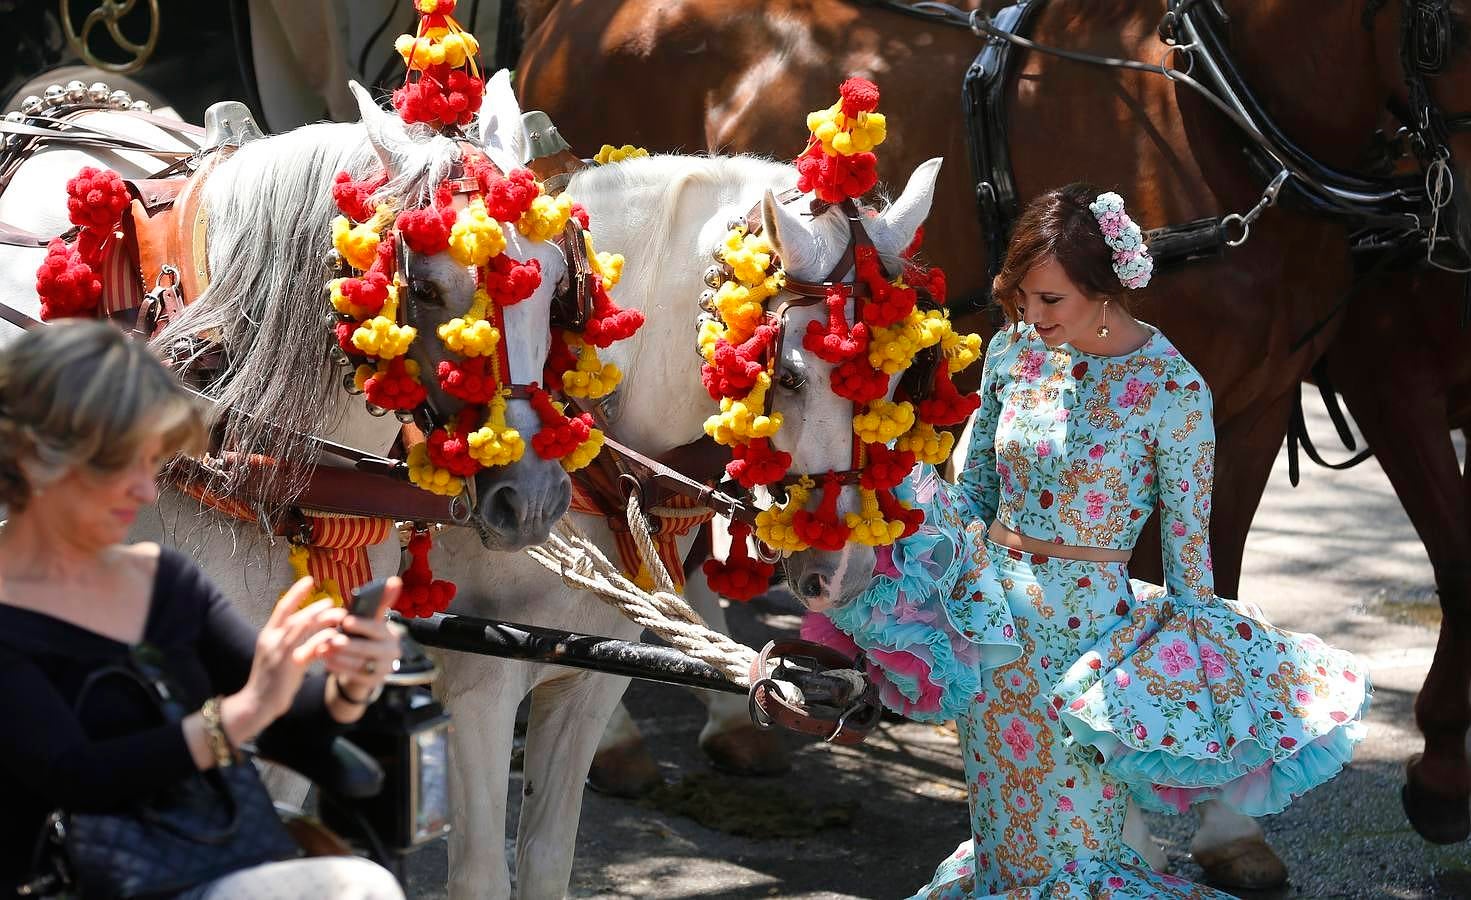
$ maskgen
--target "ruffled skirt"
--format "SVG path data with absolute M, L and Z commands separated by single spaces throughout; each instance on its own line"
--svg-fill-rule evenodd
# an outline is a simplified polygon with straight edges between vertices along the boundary
M 1266 622 L 1258 609 L 1232 600 L 1178 602 L 1156 586 L 1129 579 L 1125 565 L 1040 557 L 990 544 L 979 522 L 949 532 L 942 518 L 922 541 L 896 545 L 886 578 L 852 604 L 827 614 L 839 630 L 809 625 L 808 637 L 835 639 L 866 655 L 890 707 L 936 719 L 954 716 L 960 729 L 972 812 L 973 839 L 942 864 L 919 897 L 1215 897 L 1227 895 L 1152 872 L 1122 840 L 1123 815 L 1130 797 L 1149 809 L 1180 813 L 1199 800 L 1216 797 L 1251 817 L 1279 812 L 1295 797 L 1336 775 L 1361 739 L 1370 693 L 1367 670 L 1353 655 L 1330 648 L 1314 636 L 1287 632 Z

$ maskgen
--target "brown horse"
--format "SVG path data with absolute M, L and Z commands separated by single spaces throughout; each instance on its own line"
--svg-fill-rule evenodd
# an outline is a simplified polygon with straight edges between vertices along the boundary
M 1206 376 L 1215 394 L 1218 441 L 1212 544 L 1218 590 L 1228 597 L 1236 592 L 1245 538 L 1286 427 L 1299 383 L 1340 332 L 1333 369 L 1430 550 L 1445 611 L 1439 650 L 1416 707 L 1427 751 L 1409 773 L 1407 811 L 1420 834 L 1441 841 L 1465 838 L 1471 782 L 1463 741 L 1471 716 L 1471 537 L 1466 496 L 1445 493 L 1460 476 L 1446 437 L 1448 386 L 1466 379 L 1431 362 L 1436 350 L 1403 326 L 1431 318 L 1360 300 L 1346 317 L 1330 315 L 1354 278 L 1345 225 L 1284 206 L 1266 212 L 1244 246 L 1160 277 L 1139 297 L 1138 315 L 1159 325 Z M 958 86 L 981 43 L 969 32 L 842 0 L 540 0 L 522 6 L 528 33 L 518 77 L 525 107 L 546 110 L 574 145 L 633 142 L 658 150 L 757 152 L 789 157 L 801 148 L 805 112 L 829 106 L 837 80 L 854 73 L 877 81 L 890 122 L 890 139 L 880 150 L 880 174 L 892 183 L 928 155 L 947 157 L 925 246 L 930 259 L 947 268 L 956 305 L 985 295 L 986 247 L 976 218 Z M 1018 191 L 1023 200 L 1060 183 L 1082 179 L 1119 190 L 1146 228 L 1249 209 L 1265 184 L 1244 162 L 1242 133 L 1201 98 L 1157 75 L 1097 67 L 1027 52 L 1008 90 L 1008 127 Z M 1400 51 L 1403 4 L 1374 0 L 1217 0 L 1229 15 L 1228 38 L 1238 69 L 1299 148 L 1343 172 L 1362 168 L 1384 109 L 1407 101 Z M 1154 63 L 1166 52 L 1156 30 L 1166 5 L 1132 0 L 1076 0 L 1044 6 L 1028 36 L 1042 44 Z M 1431 87 L 1433 101 L 1453 115 L 1471 110 L 1471 52 L 1465 45 L 1464 4 L 1457 0 L 1456 51 Z M 1471 140 L 1460 134 L 1450 142 L 1463 211 Z M 1135 556 L 1140 572 L 1157 571 L 1158 542 L 1145 535 Z M 1471 245 L 1471 217 L 1452 225 L 1460 246 Z M 1416 277 L 1396 276 L 1385 290 L 1407 295 Z M 1425 285 L 1460 294 L 1455 279 L 1426 277 Z M 1329 324 L 1299 349 L 1294 343 L 1325 319 Z M 966 325 L 989 331 L 988 317 L 973 315 Z M 1399 329 L 1386 329 L 1375 317 L 1398 317 Z M 1456 339 L 1451 323 L 1435 339 Z M 1402 391 L 1380 404 L 1390 383 Z M 1384 334 L 1404 343 L 1387 351 Z

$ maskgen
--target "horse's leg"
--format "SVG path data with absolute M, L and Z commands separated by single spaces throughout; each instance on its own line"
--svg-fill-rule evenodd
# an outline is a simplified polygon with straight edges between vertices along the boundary
M 517 834 L 516 896 L 521 900 L 549 900 L 565 896 L 569 882 L 582 803 L 583 786 L 600 735 L 629 682 L 628 678 L 580 672 L 558 676 L 533 688 L 523 767 L 523 800 Z
M 505 849 L 506 797 L 516 712 L 533 670 L 523 664 L 462 653 L 436 654 L 440 670 L 435 691 L 455 719 L 451 739 L 455 775 L 451 780 L 451 820 L 454 826 L 449 837 L 449 896 L 455 900 L 490 898 L 501 900 L 511 897 L 511 884 Z
M 1471 835 L 1471 773 L 1465 751 L 1466 732 L 1471 720 L 1471 513 L 1471 467 L 1462 474 L 1446 423 L 1447 409 L 1436 372 L 1386 384 L 1382 377 L 1389 367 L 1345 364 L 1332 369 L 1336 384 L 1422 540 L 1434 571 L 1443 616 L 1435 656 L 1415 703 L 1416 723 L 1425 738 L 1425 752 L 1407 765 L 1403 803 L 1407 816 L 1420 836 L 1435 843 L 1454 843 Z M 1462 491 L 1446 489 L 1459 482 Z
M 1130 799 L 1124 823 L 1123 836 L 1125 843 L 1141 855 L 1153 870 L 1166 873 L 1169 869 L 1168 858 L 1159 844 L 1152 838 L 1142 812 L 1134 802 Z
M 600 739 L 589 768 L 588 783 L 595 791 L 621 797 L 639 797 L 651 791 L 663 781 L 657 765 L 647 748 L 635 722 L 621 701 L 616 706 Z
M 757 728 L 751 720 L 747 697 L 724 692 L 694 691 L 695 695 L 707 706 L 707 720 L 699 736 L 700 747 L 717 768 L 740 775 L 768 775 L 784 773 L 790 769 L 790 758 L 785 744 L 776 730 L 764 731 Z M 728 635 L 728 625 L 720 599 L 709 587 L 701 573 L 696 573 L 686 584 L 685 598 L 715 631 Z

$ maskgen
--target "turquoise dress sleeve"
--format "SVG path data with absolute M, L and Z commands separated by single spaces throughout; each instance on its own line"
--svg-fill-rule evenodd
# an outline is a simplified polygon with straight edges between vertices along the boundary
M 1199 378 L 1183 384 L 1171 379 L 1164 384 L 1165 396 L 1173 400 L 1165 408 L 1154 435 L 1155 475 L 1161 531 L 1164 586 L 1170 595 L 1185 600 L 1207 601 L 1214 596 L 1209 537 L 1215 442 L 1210 391 Z
M 996 514 L 999 501 L 999 478 L 996 465 L 995 435 L 1002 405 L 999 394 L 1002 380 L 998 363 L 1011 339 L 1011 329 L 1003 329 L 996 334 L 989 343 L 983 364 L 982 377 L 979 393 L 981 404 L 973 415 L 969 430 L 970 442 L 956 485 L 949 490 L 962 519 L 989 524 Z

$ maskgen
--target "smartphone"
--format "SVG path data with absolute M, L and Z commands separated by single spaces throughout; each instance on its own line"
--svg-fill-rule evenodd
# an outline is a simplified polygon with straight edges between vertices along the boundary
M 376 615 L 386 586 L 387 577 L 373 580 L 352 591 L 347 605 L 348 611 L 351 615 L 363 618 L 370 619 Z

